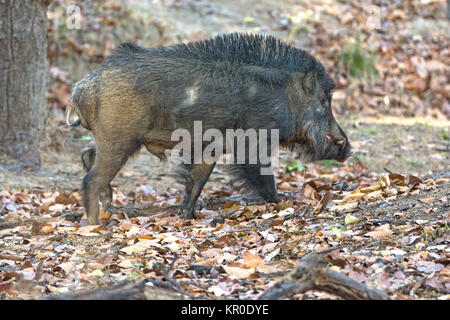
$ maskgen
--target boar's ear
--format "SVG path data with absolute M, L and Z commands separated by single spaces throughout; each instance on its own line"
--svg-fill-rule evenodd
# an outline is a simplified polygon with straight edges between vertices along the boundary
M 316 75 L 314 71 L 308 71 L 305 75 L 302 81 L 302 87 L 306 94 L 310 95 L 315 93 L 315 92 L 317 88 L 317 79 Z
M 270 84 L 283 85 L 289 78 L 289 73 L 284 71 L 272 68 L 268 68 L 256 66 L 251 66 L 247 65 L 242 68 L 245 73 L 251 75 L 260 80 Z

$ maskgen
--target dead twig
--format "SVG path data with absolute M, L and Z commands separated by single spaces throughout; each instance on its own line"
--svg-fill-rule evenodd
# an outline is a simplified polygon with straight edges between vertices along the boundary
M 216 273 L 221 273 L 225 272 L 225 271 L 222 266 L 211 266 L 197 265 L 193 264 L 187 269 L 195 271 L 196 274 L 201 275 L 208 275 L 212 273 L 214 269 Z
M 15 219 L 11 220 L 4 223 L 1 220 L 0 224 L 0 230 L 9 229 L 10 229 L 23 225 L 33 225 L 34 228 L 33 233 L 36 229 L 38 231 L 40 230 L 36 228 L 41 227 L 47 224 L 56 220 L 54 217 L 48 218 L 50 217 L 31 217 L 33 218 L 29 218 L 21 219 L 23 218 Z
M 223 223 L 225 220 L 225 219 L 229 218 L 236 213 L 242 211 L 236 210 L 232 210 L 228 212 L 225 212 L 227 213 L 221 215 L 218 217 L 213 219 L 210 223 L 210 225 L 214 227 L 219 223 Z
M 327 248 L 306 255 L 301 259 L 299 265 L 281 280 L 264 292 L 259 298 L 261 300 L 269 300 L 278 299 L 286 296 L 290 296 L 310 290 L 319 290 L 334 294 L 345 299 L 368 300 L 386 300 L 390 297 L 383 291 L 369 287 L 327 267 L 327 263 L 321 256 L 322 253 L 329 252 L 338 248 Z
M 424 277 L 423 278 L 418 280 L 417 282 L 411 290 L 410 292 L 410 296 L 413 298 L 417 298 L 415 294 L 415 291 L 419 289 L 424 283 L 425 285 L 426 280 L 430 279 L 431 278 L 435 275 L 435 273 L 434 271 L 431 275 Z
M 168 268 L 166 269 L 164 265 L 161 263 L 155 264 L 155 267 L 161 271 L 162 271 L 164 278 L 164 280 L 168 282 L 181 294 L 185 296 L 186 294 L 179 284 L 171 277 L 169 273 L 171 272 L 173 267 L 175 263 L 178 258 L 178 254 L 175 254 L 173 259 Z

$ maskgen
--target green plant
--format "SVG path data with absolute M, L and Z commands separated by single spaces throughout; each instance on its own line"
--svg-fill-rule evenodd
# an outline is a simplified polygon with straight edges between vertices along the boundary
M 421 235 L 428 241 L 434 241 L 438 238 L 445 236 L 449 231 L 449 226 L 450 225 L 446 224 L 445 225 L 432 230 L 430 233 L 425 233 L 425 232 Z
M 363 46 L 360 37 L 354 42 L 350 42 L 346 44 L 343 48 L 343 52 L 340 59 L 344 64 L 349 71 L 351 75 L 357 78 L 369 78 L 370 81 L 375 74 L 375 53 L 368 50 Z
M 329 167 L 338 167 L 342 166 L 342 163 L 339 162 L 333 159 L 327 160 L 329 159 L 320 161 L 320 163 L 322 166 Z
M 353 156 L 352 157 L 353 160 L 356 161 L 361 161 L 362 159 L 362 154 L 358 152 L 355 152 Z
M 379 130 L 379 128 L 375 126 L 371 126 L 369 129 L 369 133 L 372 135 L 374 135 L 378 134 Z
M 286 173 L 289 173 L 295 171 L 301 172 L 302 171 L 305 169 L 302 163 L 298 161 L 294 161 L 286 165 L 285 170 Z
M 416 162 L 411 158 L 408 158 L 407 161 L 412 167 L 416 168 L 420 168 L 424 167 L 424 164 Z

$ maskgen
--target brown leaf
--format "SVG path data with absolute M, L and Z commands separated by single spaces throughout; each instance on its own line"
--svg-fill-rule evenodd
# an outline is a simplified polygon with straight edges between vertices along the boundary
M 366 234 L 367 236 L 377 239 L 386 238 L 392 235 L 394 233 L 390 230 L 390 226 L 389 224 L 385 224 L 383 225 L 378 227 L 374 229 L 375 230 L 367 233 Z
M 234 263 L 235 264 L 231 264 L 223 266 L 223 267 L 227 274 L 234 276 L 241 279 L 245 279 L 249 277 L 251 274 L 255 272 L 255 268 L 248 268 L 243 266 L 242 264 Z
M 298 189 L 292 186 L 292 185 L 285 181 L 280 184 L 279 184 L 278 188 L 281 190 L 285 190 L 294 191 Z
M 9 290 L 12 286 L 15 283 L 11 282 L 1 282 L 0 285 L 0 292 Z
M 374 192 L 380 190 L 381 190 L 381 185 L 377 184 L 377 185 L 366 187 L 358 189 L 360 191 L 358 192 L 364 193 L 369 193 Z M 359 191 L 355 190 L 357 192 Z
M 447 277 L 450 277 L 450 269 L 448 268 L 444 268 L 446 269 L 443 269 L 440 271 L 440 275 Z
M 403 175 L 397 174 L 389 174 L 389 178 L 391 181 L 391 183 L 393 183 L 399 186 L 404 186 L 405 184 L 405 177 Z
M 422 179 L 421 179 L 418 177 L 411 175 L 409 176 L 408 177 L 406 183 L 408 185 L 413 185 L 417 184 L 422 183 Z
M 131 171 L 123 171 L 122 174 L 123 177 L 130 177 L 134 175 L 135 175 L 135 173 Z
M 43 226 L 40 231 L 42 233 L 47 234 L 53 232 L 54 230 L 51 226 L 45 225 L 47 226 Z
M 344 211 L 356 209 L 358 206 L 358 202 L 351 202 L 351 203 L 340 205 L 336 205 L 332 206 L 329 210 L 333 212 L 336 211 L 341 212 L 339 211 Z
M 247 252 L 243 260 L 244 265 L 245 265 L 250 268 L 256 268 L 258 265 L 263 264 L 264 264 L 264 262 L 262 258 L 249 252 Z
M 366 194 L 364 193 L 357 192 L 349 194 L 342 199 L 345 203 L 346 202 L 350 200 L 359 200 L 363 198 Z
M 421 202 L 427 204 L 433 203 L 435 200 L 435 198 L 434 197 L 430 197 L 428 198 L 423 198 L 418 200 Z
M 106 212 L 101 209 L 99 211 L 99 219 L 102 220 L 109 220 L 111 216 L 111 213 L 107 211 Z
M 331 191 L 327 191 L 323 196 L 321 200 L 318 202 L 313 211 L 313 213 L 317 214 L 321 212 L 322 210 L 326 208 L 327 204 L 332 200 L 333 196 Z

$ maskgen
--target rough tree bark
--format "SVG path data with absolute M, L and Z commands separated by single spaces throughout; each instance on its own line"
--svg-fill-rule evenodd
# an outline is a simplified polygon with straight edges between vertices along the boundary
M 447 20 L 450 20 L 450 0 L 447 0 L 447 5 L 446 16 Z
M 44 119 L 47 65 L 46 61 L 47 49 L 47 18 L 46 11 L 50 0 L 0 0 L 0 148 L 0 153 L 5 153 L 27 165 L 37 168 L 40 164 L 40 159 L 38 146 L 40 137 L 43 127 Z

